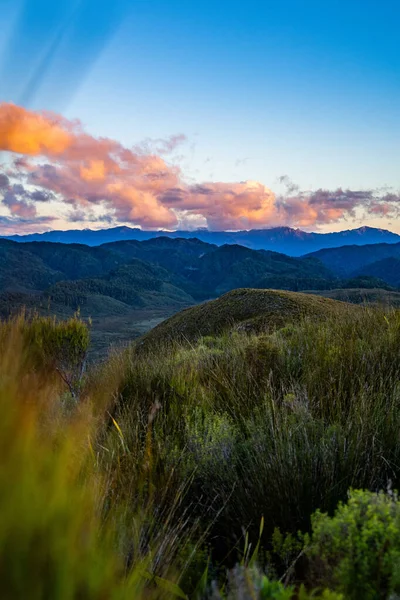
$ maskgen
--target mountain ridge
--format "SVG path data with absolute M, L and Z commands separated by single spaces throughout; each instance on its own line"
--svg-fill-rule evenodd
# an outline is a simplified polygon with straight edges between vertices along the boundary
M 160 237 L 190 239 L 196 238 L 202 242 L 220 246 L 226 244 L 238 244 L 256 250 L 271 250 L 293 256 L 301 256 L 325 248 L 338 247 L 351 244 L 362 245 L 374 243 L 395 243 L 400 242 L 400 235 L 387 230 L 365 226 L 355 229 L 351 229 L 337 232 L 325 233 L 308 232 L 286 226 L 269 228 L 237 231 L 210 231 L 206 229 L 167 231 L 152 231 L 124 226 L 95 230 L 88 229 L 59 231 L 55 230 L 47 232 L 22 235 L 0 236 L 0 238 L 24 243 L 34 241 L 47 241 L 63 243 L 79 243 L 90 246 L 99 246 L 109 243 L 120 241 L 144 241 Z

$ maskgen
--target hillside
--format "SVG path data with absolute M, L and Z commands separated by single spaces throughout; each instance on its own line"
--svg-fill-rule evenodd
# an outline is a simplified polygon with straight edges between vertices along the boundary
M 326 291 L 321 291 L 319 292 L 313 291 L 309 293 L 320 295 L 324 297 L 354 304 L 371 304 L 385 307 L 400 308 L 400 292 L 390 291 L 382 289 L 371 289 L 352 288 L 348 289 L 337 289 Z
M 199 300 L 207 299 L 238 287 L 279 287 L 296 290 L 309 288 L 324 289 L 335 287 L 333 274 L 319 261 L 314 258 L 295 258 L 271 251 L 256 251 L 237 245 L 214 246 L 195 239 L 172 239 L 162 237 L 142 242 L 134 241 L 125 241 L 93 247 L 76 244 L 66 244 L 46 242 L 29 242 L 23 245 L 6 240 L 0 240 L 0 250 L 4 257 L 0 272 L 2 291 L 44 291 L 56 282 L 105 277 L 109 273 L 137 260 L 163 268 L 163 278 L 167 277 L 164 270 L 169 272 L 169 281 L 189 295 Z M 137 277 L 134 285 L 141 285 Z M 74 290 L 83 288 L 75 285 Z
M 319 260 L 329 269 L 339 277 L 348 277 L 353 275 L 368 274 L 376 276 L 386 280 L 385 273 L 383 270 L 376 269 L 374 273 L 365 271 L 367 266 L 385 259 L 393 258 L 400 259 L 400 243 L 392 244 L 384 243 L 382 244 L 372 244 L 361 246 L 349 245 L 333 249 L 328 248 L 314 252 L 308 255 Z M 385 263 L 382 263 L 381 268 L 385 267 Z
M 36 290 L 42 290 L 63 278 L 63 273 L 45 264 L 41 258 L 34 255 L 24 246 L 20 245 L 4 240 L 0 240 L 0 291 L 5 291 L 24 292 Z
M 132 228 L 121 226 L 107 229 L 95 230 L 86 229 L 82 230 L 52 231 L 39 234 L 15 235 L 8 238 L 18 242 L 43 241 L 83 244 L 93 246 L 124 240 L 135 240 L 140 241 L 152 239 L 159 237 L 182 238 L 188 239 L 195 238 L 209 244 L 223 245 L 228 244 L 239 244 L 254 249 L 262 249 L 271 250 L 294 256 L 299 256 L 325 248 L 337 247 L 345 245 L 356 244 L 360 245 L 382 243 L 395 243 L 400 242 L 400 236 L 390 231 L 368 227 L 363 227 L 356 229 L 330 233 L 313 233 L 287 227 L 278 227 L 266 229 L 230 232 L 224 231 L 210 231 L 206 229 L 200 229 L 192 231 L 181 230 L 172 232 L 162 231 L 148 231 L 137 228 Z
M 216 296 L 234 289 L 244 287 L 262 288 L 267 287 L 283 287 L 283 289 L 305 289 L 309 287 L 308 278 L 319 280 L 319 287 L 324 288 L 332 287 L 333 274 L 316 259 L 300 259 L 269 251 L 255 251 L 239 245 L 224 245 L 206 254 L 193 263 L 192 267 L 184 273 L 186 278 L 198 286 L 203 291 L 203 297 Z M 278 286 L 272 283 L 276 276 L 279 280 Z
M 210 252 L 218 248 L 216 245 L 205 243 L 196 238 L 188 239 L 161 237 L 144 241 L 127 241 L 108 243 L 101 246 L 105 251 L 111 251 L 121 256 L 125 261 L 134 258 L 157 264 L 176 273 L 183 273 L 185 269 L 190 269 L 195 261 Z
M 109 250 L 81 245 L 68 245 L 59 243 L 39 242 L 27 243 L 23 245 L 0 238 L 0 291 L 44 290 L 57 281 L 77 279 L 102 275 L 127 262 L 118 255 Z
M 330 299 L 300 293 L 272 290 L 238 289 L 228 293 L 217 299 L 184 310 L 168 319 L 153 329 L 140 340 L 139 344 L 146 348 L 171 343 L 191 343 L 204 336 L 217 335 L 235 330 L 249 332 L 259 332 L 270 331 L 296 321 L 303 317 L 308 316 L 314 319 L 325 318 L 344 309 L 348 310 L 348 305 Z
M 76 281 L 67 281 L 59 282 L 47 290 L 45 294 L 51 301 L 69 306 L 75 310 L 85 308 L 89 300 L 94 296 L 108 297 L 136 308 L 141 308 L 151 305 L 167 306 L 173 304 L 193 304 L 193 298 L 175 285 L 177 277 L 160 267 L 137 260 L 133 260 L 129 263 L 99 278 L 80 279 Z
M 382 278 L 390 285 L 397 288 L 400 288 L 400 251 L 398 257 L 393 256 L 365 265 L 357 270 L 359 274 L 361 274 L 372 277 L 378 277 Z
M 193 285 L 175 274 L 159 266 L 123 255 L 102 247 L 91 248 L 87 246 L 32 242 L 22 245 L 5 240 L 0 241 L 0 318 L 6 318 L 25 309 L 30 314 L 37 311 L 41 316 L 54 315 L 60 318 L 69 318 L 79 309 L 81 316 L 92 321 L 92 348 L 95 353 L 106 354 L 111 344 L 121 345 L 136 338 L 173 313 L 196 302 L 188 291 Z

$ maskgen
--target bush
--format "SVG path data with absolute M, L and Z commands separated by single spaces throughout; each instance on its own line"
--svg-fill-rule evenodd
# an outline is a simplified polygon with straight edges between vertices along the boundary
M 393 594 L 400 594 L 400 502 L 396 493 L 375 493 L 353 489 L 346 504 L 340 503 L 333 517 L 318 511 L 312 518 L 312 534 L 308 544 L 307 553 L 312 563 L 313 576 L 344 593 L 345 598 L 371 600 L 388 598 Z
M 86 368 L 86 363 L 90 340 L 89 326 L 81 320 L 78 315 L 64 321 L 57 321 L 55 317 L 40 317 L 36 315 L 27 320 L 23 314 L 0 326 L 0 343 L 5 347 L 11 343 L 11 337 L 19 334 L 25 352 L 26 366 L 27 370 L 33 369 L 47 379 L 55 374 L 61 379 L 66 386 L 74 401 L 79 400 Z

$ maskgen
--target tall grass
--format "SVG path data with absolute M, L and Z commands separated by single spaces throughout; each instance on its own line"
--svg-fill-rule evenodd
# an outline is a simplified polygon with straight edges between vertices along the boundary
M 26 346 L 26 328 L 31 325 L 19 317 L 1 328 L 0 335 L 0 513 L 0 594 L 2 598 L 57 599 L 155 598 L 184 595 L 174 581 L 178 576 L 177 545 L 180 517 L 176 516 L 174 532 L 169 532 L 168 523 L 173 512 L 179 508 L 180 494 L 184 492 L 181 482 L 169 493 L 168 482 L 164 483 L 163 495 L 169 494 L 170 501 L 158 518 L 163 519 L 163 532 L 155 532 L 155 504 L 151 503 L 150 476 L 145 477 L 146 470 L 152 474 L 150 442 L 145 451 L 136 455 L 134 478 L 128 467 L 130 450 L 122 430 L 114 418 L 112 428 L 107 425 L 119 378 L 117 373 L 100 387 L 87 385 L 80 406 L 68 401 L 68 388 L 58 374 L 49 372 L 47 360 L 42 366 Z M 191 528 L 187 527 L 181 536 L 179 551 L 183 553 L 185 541 L 190 538 Z M 125 479 L 124 494 L 118 484 L 118 479 Z M 149 432 L 149 421 L 145 427 Z
M 134 347 L 121 354 L 113 353 L 105 364 L 90 367 L 79 385 L 79 402 L 70 401 L 70 391 L 46 359 L 42 365 L 26 341 L 26 322 L 21 318 L 0 327 L 0 457 L 0 562 L 2 598 L 139 598 L 220 595 L 218 582 L 225 581 L 226 570 L 242 563 L 228 578 L 233 587 L 237 577 L 250 577 L 258 594 L 266 581 L 258 571 L 247 572 L 243 556 L 257 545 L 257 563 L 271 576 L 289 576 L 294 585 L 301 580 L 313 585 L 305 555 L 288 571 L 289 558 L 273 547 L 277 529 L 294 535 L 311 530 L 312 515 L 318 509 L 332 514 L 340 501 L 345 501 L 350 487 L 376 491 L 400 485 L 400 312 L 362 309 L 316 323 L 306 319 L 266 335 L 234 334 L 204 338 L 191 347 L 155 348 L 145 353 Z
M 156 402 L 160 407 L 154 426 L 157 454 L 163 468 L 177 470 L 183 477 L 195 467 L 190 497 L 202 498 L 201 506 L 212 522 L 213 546 L 221 560 L 228 552 L 233 561 L 237 558 L 231 548 L 241 544 L 244 528 L 256 533 L 261 516 L 265 514 L 265 541 L 276 526 L 287 532 L 309 528 L 311 514 L 318 508 L 332 512 L 339 500 L 344 500 L 350 486 L 377 490 L 385 487 L 390 479 L 396 488 L 399 484 L 400 446 L 399 433 L 400 419 L 400 313 L 365 309 L 318 323 L 305 320 L 271 334 L 257 337 L 235 334 L 219 338 L 205 338 L 192 348 L 179 349 L 174 352 L 142 356 L 133 351 L 127 356 L 121 388 L 122 421 Z

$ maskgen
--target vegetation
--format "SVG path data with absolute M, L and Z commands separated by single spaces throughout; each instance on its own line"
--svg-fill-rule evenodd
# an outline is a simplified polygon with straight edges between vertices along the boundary
M 257 251 L 236 244 L 218 247 L 195 239 L 172 239 L 168 237 L 158 237 L 144 241 L 128 240 L 91 247 L 80 244 L 65 244 L 45 242 L 16 243 L 9 240 L 0 240 L 0 318 L 7 318 L 25 310 L 27 314 L 37 313 L 45 317 L 55 315 L 61 319 L 71 318 L 78 309 L 83 319 L 91 319 L 92 339 L 90 356 L 104 357 L 111 345 L 124 346 L 179 310 L 239 288 L 270 289 L 289 291 L 326 292 L 339 289 L 379 289 L 395 293 L 399 284 L 396 253 L 398 244 L 377 244 L 378 254 L 390 257 L 368 265 L 373 256 L 370 246 L 331 249 L 341 259 L 343 252 L 349 265 L 347 276 L 337 271 L 336 258 L 331 261 L 329 251 L 303 258 L 296 258 L 275 252 L 261 250 Z M 397 301 L 395 295 L 385 294 L 385 302 Z M 334 292 L 332 297 L 345 300 L 347 295 Z M 354 253 L 363 257 L 360 263 L 354 264 Z M 370 295 L 363 294 L 363 301 L 369 301 Z M 210 326 L 206 334 L 216 333 Z M 349 299 L 356 297 L 352 292 Z
M 238 289 L 224 295 L 217 299 L 185 310 L 175 315 L 152 330 L 141 341 L 140 346 L 176 343 L 190 343 L 204 336 L 215 335 L 236 331 L 253 332 L 261 332 L 272 331 L 278 327 L 300 320 L 306 316 L 316 319 L 324 319 L 337 313 L 350 312 L 350 308 L 333 301 L 315 296 L 284 291 L 272 290 Z
M 391 285 L 395 285 L 385 277 L 391 273 L 392 266 L 396 264 L 396 260 L 400 259 L 400 243 L 375 243 L 362 246 L 356 245 L 351 245 L 334 248 L 326 248 L 313 253 L 309 256 L 319 260 L 338 277 L 347 277 L 361 275 L 371 275 L 383 279 Z
M 377 305 L 388 309 L 391 307 L 396 308 L 400 308 L 400 292 L 386 290 L 379 288 L 374 288 L 370 289 L 366 288 L 350 288 L 348 289 L 337 289 L 326 291 L 313 291 L 312 294 L 318 294 L 332 299 L 355 304 Z
M 154 336 L 122 353 L 113 353 L 105 363 L 79 371 L 87 348 L 89 333 L 78 315 L 71 321 L 15 318 L 0 325 L 0 399 L 2 411 L 0 434 L 2 465 L 0 472 L 0 589 L 3 598 L 63 599 L 177 598 L 374 599 L 393 598 L 400 593 L 400 502 L 395 491 L 400 485 L 400 312 L 353 306 L 303 294 L 239 290 L 211 303 L 190 309 L 166 322 Z M 165 334 L 186 321 L 191 335 L 183 345 L 177 342 L 165 352 Z M 75 395 L 60 371 L 60 359 L 69 373 L 79 372 L 79 393 Z M 214 332 L 199 332 L 192 311 L 200 310 Z

